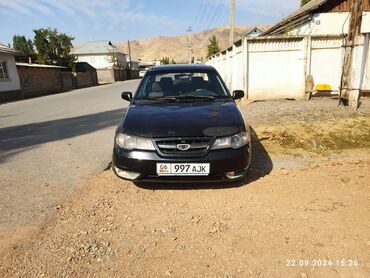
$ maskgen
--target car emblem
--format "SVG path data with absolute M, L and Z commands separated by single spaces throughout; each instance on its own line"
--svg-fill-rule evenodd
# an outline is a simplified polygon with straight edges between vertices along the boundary
M 190 147 L 190 144 L 177 144 L 177 146 L 176 146 L 178 150 L 182 151 L 186 151 L 190 149 L 191 145 Z

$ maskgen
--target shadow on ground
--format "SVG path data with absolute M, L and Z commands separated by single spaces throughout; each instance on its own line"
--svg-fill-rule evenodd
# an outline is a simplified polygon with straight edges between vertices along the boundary
M 16 126 L 3 128 L 0 129 L 0 162 L 4 161 L 13 155 L 41 144 L 70 138 L 91 133 L 103 129 L 117 125 L 125 112 L 125 109 L 116 109 L 118 110 L 107 111 L 88 115 L 42 122 Z
M 252 146 L 252 157 L 251 164 L 249 172 L 247 176 L 244 180 L 235 182 L 213 183 L 182 184 L 180 183 L 176 184 L 172 184 L 150 183 L 135 183 L 135 185 L 139 187 L 144 189 L 155 190 L 198 190 L 217 189 L 221 189 L 241 187 L 249 184 L 267 175 L 271 172 L 273 168 L 273 164 L 271 159 L 269 155 L 264 147 L 260 142 L 260 140 L 257 135 L 253 128 L 251 128 Z

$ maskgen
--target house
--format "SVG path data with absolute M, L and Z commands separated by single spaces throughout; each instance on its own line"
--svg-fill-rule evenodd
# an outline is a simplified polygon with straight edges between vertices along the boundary
M 0 101 L 2 100 L 22 98 L 20 83 L 15 61 L 15 56 L 20 54 L 20 53 L 3 44 L 0 44 Z
M 86 62 L 93 66 L 96 69 L 127 68 L 126 55 L 123 51 L 116 47 L 109 41 L 90 41 L 71 52 L 77 59 L 78 62 Z
M 259 27 L 254 27 L 254 28 L 250 30 L 246 33 L 245 32 L 245 37 L 252 38 L 260 36 L 265 30 L 261 30 L 263 29 Z
M 350 8 L 354 3 L 355 0 L 312 0 L 262 34 L 263 36 L 284 35 L 340 35 L 348 33 L 349 25 L 349 14 Z M 364 0 L 363 3 L 362 33 L 370 33 L 370 1 Z
M 127 55 L 120 49 L 112 44 L 111 41 L 91 41 L 77 48 L 71 53 L 76 57 L 78 62 L 84 62 L 88 63 L 92 66 L 97 70 L 98 81 L 100 84 L 109 83 L 117 81 L 126 79 L 126 70 L 128 66 L 127 61 Z

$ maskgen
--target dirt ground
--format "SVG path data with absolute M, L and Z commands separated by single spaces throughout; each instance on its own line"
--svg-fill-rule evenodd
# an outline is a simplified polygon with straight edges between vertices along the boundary
M 268 128 L 276 128 L 283 124 L 305 121 L 314 124 L 328 120 L 327 129 L 333 118 L 360 119 L 369 117 L 369 100 L 358 113 L 333 108 L 333 100 L 314 101 L 297 103 L 298 110 L 288 102 L 272 102 L 256 103 L 242 109 L 257 134 L 254 144 L 255 152 L 250 176 L 243 183 L 203 185 L 153 185 L 142 187 L 117 179 L 110 169 L 86 181 L 72 197 L 55 208 L 48 222 L 11 230 L 0 230 L 0 277 L 303 277 L 370 277 L 370 154 L 367 148 L 357 149 L 353 148 L 322 152 L 303 148 L 293 155 L 289 149 L 292 145 L 268 139 L 262 140 L 257 138 Z M 367 129 L 363 129 L 364 140 L 368 140 Z

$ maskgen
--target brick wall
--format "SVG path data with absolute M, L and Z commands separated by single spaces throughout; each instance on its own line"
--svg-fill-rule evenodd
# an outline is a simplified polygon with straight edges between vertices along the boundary
M 61 69 L 52 68 L 30 67 L 17 66 L 18 74 L 20 79 L 21 89 L 24 97 L 31 97 L 38 96 L 46 94 L 54 93 L 63 91 L 62 79 L 61 74 Z
M 75 89 L 76 89 L 75 78 L 72 72 L 62 72 L 60 73 L 61 75 L 63 91 L 69 91 Z
M 86 72 L 77 72 L 75 73 L 76 83 L 77 88 L 82 88 L 94 86 L 98 85 L 97 76 L 97 75 L 96 71 L 88 71 Z

